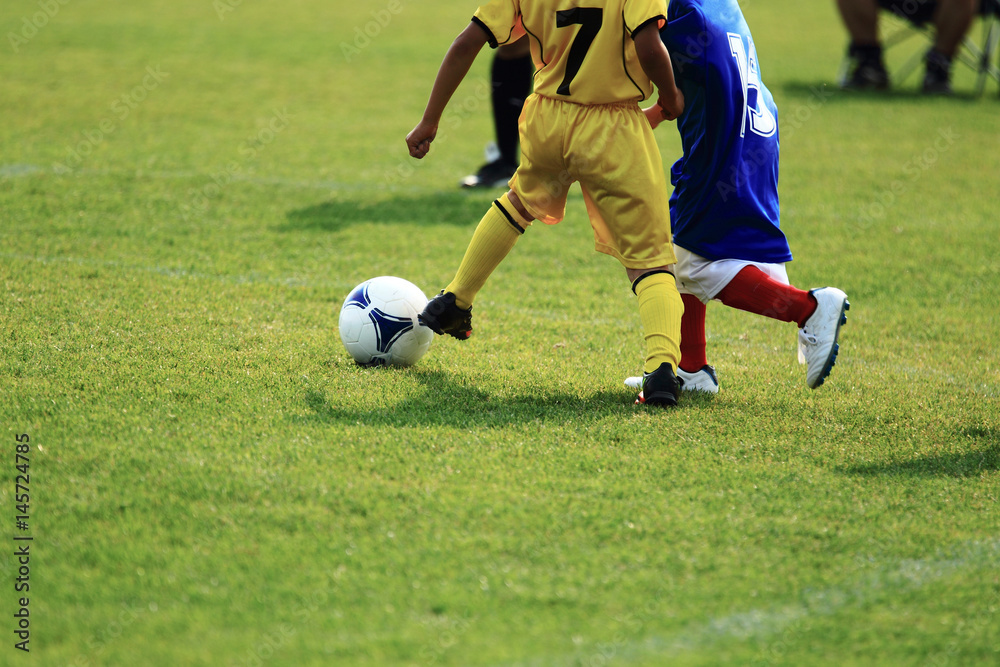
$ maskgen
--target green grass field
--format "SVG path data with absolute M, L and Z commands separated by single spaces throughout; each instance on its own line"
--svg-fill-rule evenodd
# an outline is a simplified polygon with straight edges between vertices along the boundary
M 461 192 L 457 180 L 478 166 L 491 132 L 486 52 L 457 94 L 429 158 L 408 159 L 403 139 L 419 118 L 441 57 L 477 2 L 302 2 L 56 0 L 3 4 L 0 113 L 0 436 L 3 440 L 0 665 L 97 665 L 967 665 L 1000 663 L 1000 365 L 998 361 L 1000 109 L 995 83 L 973 99 L 971 75 L 959 71 L 952 100 L 915 95 L 917 80 L 887 95 L 844 94 L 833 83 L 847 39 L 831 2 L 745 2 L 765 78 L 781 110 L 783 224 L 795 254 L 789 275 L 800 287 L 840 286 L 852 299 L 840 359 L 827 385 L 810 392 L 794 356 L 795 328 L 712 304 L 708 317 L 709 353 L 724 387 L 715 399 L 687 397 L 673 412 L 638 409 L 621 378 L 639 371 L 643 352 L 635 300 L 617 262 L 596 252 L 578 189 L 562 225 L 532 227 L 478 297 L 475 336 L 467 344 L 439 338 L 414 369 L 360 369 L 342 349 L 336 326 L 340 303 L 354 285 L 374 275 L 400 275 L 432 294 L 451 279 L 475 225 L 497 192 Z M 28 435 L 29 508 L 17 509 L 17 438 Z M 30 655 L 17 650 L 20 597 L 28 597 Z M 667 165 L 679 155 L 674 127 L 657 130 Z M 30 545 L 29 592 L 16 592 L 23 545 Z

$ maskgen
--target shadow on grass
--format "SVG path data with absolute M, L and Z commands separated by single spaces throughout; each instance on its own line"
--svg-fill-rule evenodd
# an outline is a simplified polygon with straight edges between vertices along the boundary
M 931 477 L 955 477 L 960 478 L 977 477 L 984 472 L 994 472 L 1000 469 L 1000 434 L 994 428 L 977 426 L 959 429 L 956 440 L 972 445 L 966 451 L 935 455 L 926 455 L 900 461 L 847 467 L 841 470 L 848 474 L 866 476 Z
M 304 401 L 311 414 L 304 417 L 306 421 L 322 423 L 358 424 L 394 427 L 442 426 L 466 428 L 498 427 L 536 422 L 585 424 L 612 417 L 622 417 L 634 413 L 635 393 L 625 388 L 619 391 L 597 391 L 585 396 L 527 388 L 525 393 L 489 393 L 468 382 L 456 381 L 453 375 L 439 372 L 426 372 L 419 375 L 426 391 L 391 405 L 389 409 L 379 400 L 369 409 L 352 406 L 339 406 L 329 392 L 312 388 L 305 392 Z
M 495 198 L 502 194 L 502 190 L 486 190 L 468 191 L 457 190 L 453 192 L 439 192 L 410 196 L 393 196 L 382 199 L 368 197 L 340 198 L 288 212 L 286 223 L 277 227 L 279 232 L 309 231 L 334 232 L 356 223 L 401 224 L 451 224 L 472 227 L 482 218 Z

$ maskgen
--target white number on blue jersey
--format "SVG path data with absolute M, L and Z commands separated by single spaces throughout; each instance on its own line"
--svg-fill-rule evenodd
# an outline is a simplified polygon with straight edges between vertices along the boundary
M 774 134 L 777 128 L 776 119 L 763 101 L 761 93 L 762 86 L 755 47 L 752 38 L 747 36 L 748 44 L 744 45 L 743 38 L 739 33 L 727 33 L 730 42 L 731 52 L 737 63 L 742 85 L 743 103 L 744 108 L 740 133 L 741 138 L 745 136 L 745 131 L 748 118 L 751 131 L 763 137 L 768 137 Z

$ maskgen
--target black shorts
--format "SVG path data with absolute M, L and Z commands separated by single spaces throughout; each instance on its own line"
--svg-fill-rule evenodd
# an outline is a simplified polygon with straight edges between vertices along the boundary
M 935 0 L 878 0 L 878 4 L 884 9 L 916 25 L 922 25 L 931 21 L 937 8 L 937 4 Z

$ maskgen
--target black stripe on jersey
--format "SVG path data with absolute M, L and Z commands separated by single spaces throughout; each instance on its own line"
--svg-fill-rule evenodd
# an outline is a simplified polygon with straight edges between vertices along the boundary
M 673 272 L 667 270 L 661 269 L 649 271 L 638 277 L 632 284 L 632 290 L 635 294 L 637 285 L 644 279 L 653 275 L 660 274 L 668 274 L 674 276 Z
M 507 220 L 520 234 L 524 234 L 525 230 L 515 221 L 511 215 L 502 205 L 499 201 L 499 198 L 493 202 L 496 207 L 500 210 Z
M 652 22 L 658 22 L 666 19 L 661 15 L 648 19 L 631 31 L 630 35 L 634 41 L 635 34 L 641 30 L 645 26 Z M 623 18 L 624 20 L 624 13 Z
M 485 31 L 490 48 L 497 48 L 499 44 L 491 29 L 477 17 L 473 16 L 471 21 Z
M 523 14 L 522 16 L 522 26 L 528 36 L 535 39 L 539 47 L 539 57 L 542 63 L 542 67 L 538 68 L 533 75 L 534 80 L 545 66 L 546 67 L 548 64 L 544 56 L 544 46 L 539 37 L 530 31 L 527 27 L 523 25 Z
M 622 59 L 623 71 L 639 92 L 639 97 L 640 101 L 646 99 L 646 94 L 640 85 L 635 82 L 628 70 L 625 52 L 626 44 L 623 37 L 622 44 Z M 654 21 L 658 22 L 666 19 L 662 15 L 658 15 L 647 20 L 629 32 L 629 36 L 634 40 L 636 33 L 645 26 Z M 623 24 L 628 31 L 628 27 L 625 21 L 624 10 L 622 13 Z

